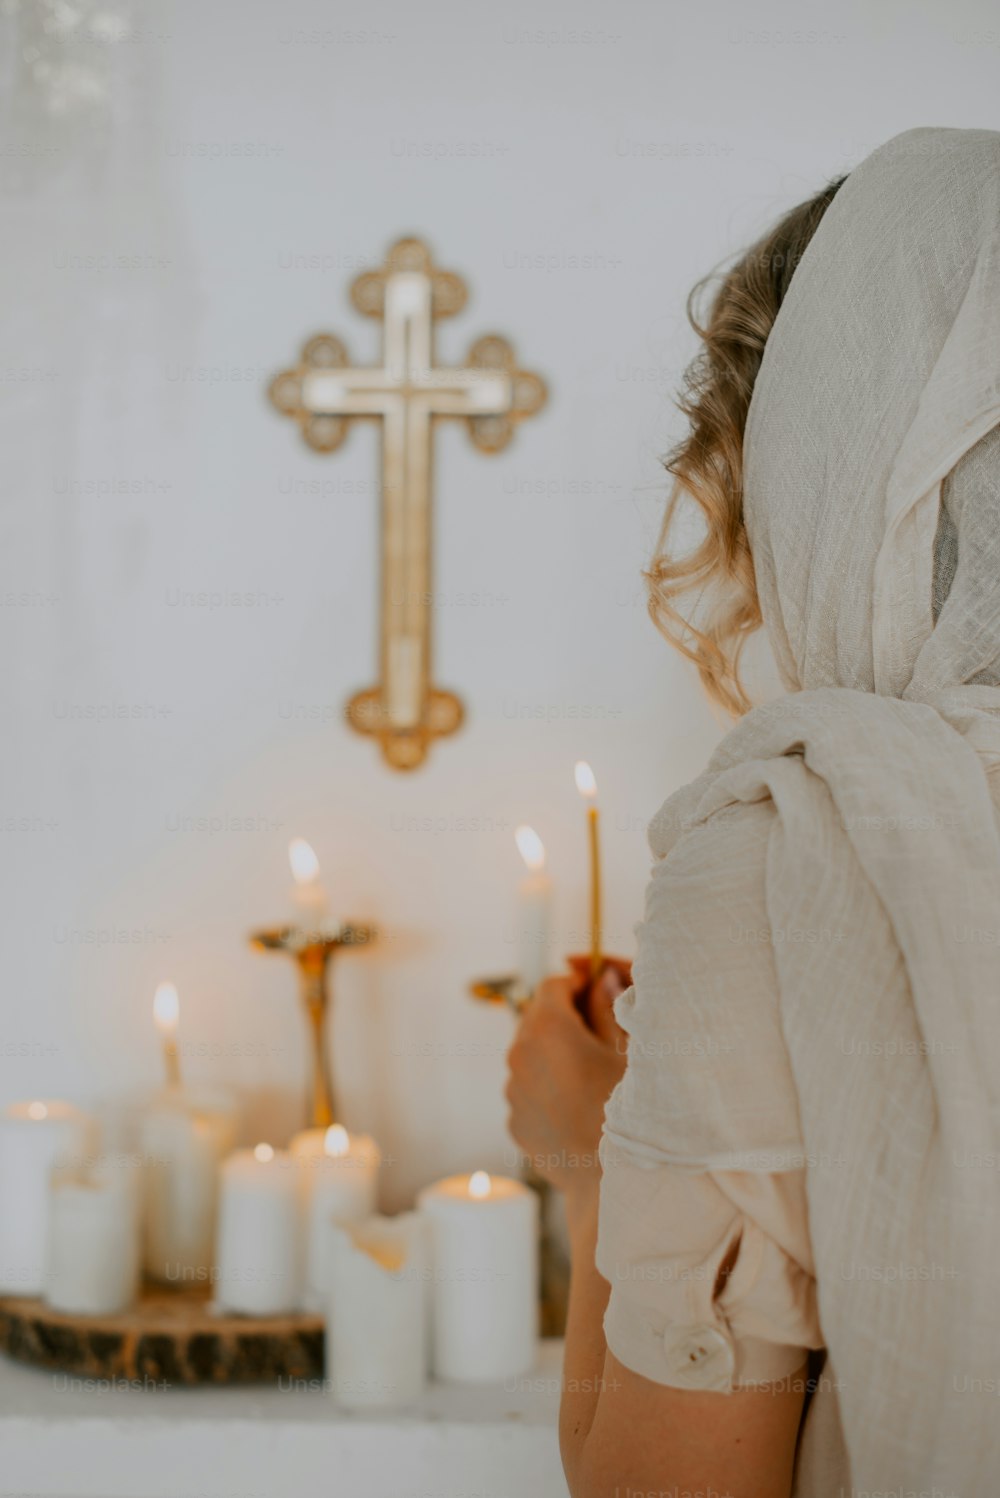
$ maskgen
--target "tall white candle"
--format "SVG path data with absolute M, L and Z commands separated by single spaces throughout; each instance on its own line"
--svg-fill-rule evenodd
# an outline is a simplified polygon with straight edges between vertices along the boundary
M 237 1106 L 227 1092 L 189 1085 L 166 1089 L 153 1100 L 139 1125 L 144 1166 L 143 1199 L 143 1260 L 148 1277 L 166 1283 L 207 1281 L 213 1261 L 221 1163 L 236 1144 Z
M 347 1409 L 402 1406 L 415 1400 L 425 1387 L 428 1361 L 427 1264 L 425 1223 L 418 1213 L 407 1213 L 394 1218 L 376 1218 L 332 1230 L 332 1269 L 327 1336 L 327 1379 L 336 1401 Z
M 515 834 L 516 843 L 529 872 L 519 884 L 517 894 L 517 913 L 518 973 L 529 991 L 533 991 L 548 972 L 550 910 L 553 884 L 545 869 L 545 850 L 541 839 L 531 826 L 519 826 Z
M 537 1351 L 539 1223 L 537 1195 L 518 1181 L 480 1172 L 442 1180 L 420 1192 L 417 1204 L 429 1223 L 432 1282 L 432 1364 L 441 1379 L 460 1381 L 498 1380 L 522 1374 L 532 1366 Z
M 323 925 L 328 916 L 328 897 L 320 876 L 319 862 L 311 845 L 304 838 L 296 837 L 289 844 L 289 861 L 293 876 L 292 903 L 295 923 L 309 930 L 314 930 Z
M 250 1315 L 265 1316 L 287 1313 L 299 1308 L 302 1288 L 302 1243 L 299 1170 L 291 1155 L 262 1142 L 252 1150 L 237 1150 L 222 1165 L 214 1296 L 219 1309 Z
M 333 1125 L 326 1129 L 309 1129 L 296 1135 L 291 1142 L 291 1153 L 299 1169 L 305 1246 L 304 1303 L 309 1309 L 323 1309 L 329 1292 L 333 1229 L 335 1225 L 359 1221 L 372 1215 L 376 1208 L 377 1181 L 380 1158 L 378 1147 L 370 1136 L 349 1134 L 342 1125 Z
M 11 1104 L 0 1115 L 0 1286 L 5 1294 L 39 1295 L 43 1290 L 50 1204 L 50 1178 L 54 1165 L 88 1153 L 96 1139 L 94 1123 L 90 1116 L 65 1101 L 38 1100 Z
M 44 1298 L 57 1310 L 73 1314 L 110 1315 L 125 1310 L 136 1297 L 139 1280 L 139 1191 L 136 1171 L 100 1164 L 57 1166 L 51 1180 Z

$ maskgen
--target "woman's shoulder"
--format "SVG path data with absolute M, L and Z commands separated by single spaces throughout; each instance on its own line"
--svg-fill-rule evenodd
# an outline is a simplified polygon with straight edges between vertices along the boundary
M 770 801 L 732 804 L 679 834 L 667 854 L 655 861 L 647 888 L 643 918 L 636 930 L 636 952 L 633 967 L 638 1008 L 651 1001 L 662 1021 L 662 999 L 669 993 L 672 1022 L 685 1004 L 700 1013 L 706 993 L 729 992 L 743 1013 L 752 993 L 769 1012 L 776 1007 L 776 990 L 766 893 L 767 844 L 777 815 Z
M 665 880 L 709 877 L 724 884 L 759 881 L 765 864 L 768 844 L 777 814 L 770 797 L 752 801 L 731 801 L 702 817 L 671 810 L 672 797 L 657 814 L 649 827 L 649 842 L 656 861 L 655 868 Z

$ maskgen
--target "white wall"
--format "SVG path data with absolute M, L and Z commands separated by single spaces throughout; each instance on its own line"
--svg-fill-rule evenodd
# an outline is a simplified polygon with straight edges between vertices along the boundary
M 252 1134 L 292 1128 L 306 1051 L 290 970 L 247 951 L 247 928 L 284 912 L 290 835 L 314 842 L 338 907 L 385 927 L 377 953 L 344 961 L 337 974 L 336 1067 L 349 1124 L 374 1130 L 394 1157 L 386 1198 L 392 1206 L 437 1172 L 504 1162 L 502 1062 L 510 1021 L 465 997 L 469 976 L 509 964 L 518 821 L 542 831 L 559 889 L 560 949 L 579 944 L 585 892 L 585 833 L 570 770 L 576 756 L 593 762 L 605 810 L 609 940 L 628 951 L 647 870 L 644 825 L 664 797 L 699 770 L 719 730 L 691 677 L 647 623 L 638 575 L 653 539 L 664 488 L 657 458 L 679 430 L 669 398 L 692 347 L 681 309 L 697 275 L 889 135 L 918 124 L 994 126 L 1000 38 L 987 1 L 825 5 L 510 4 L 493 10 L 449 0 L 362 7 L 214 0 L 142 10 L 128 60 L 132 81 L 109 138 L 58 147 L 60 170 L 8 184 L 4 539 L 1 551 L 7 723 L 2 790 L 5 926 L 0 1094 L 97 1097 L 159 1080 L 148 1004 L 161 976 L 179 983 L 188 1046 L 245 1046 L 251 1054 L 188 1056 L 189 1074 L 231 1080 L 253 1097 Z M 480 332 L 500 330 L 550 383 L 551 403 L 498 459 L 477 454 L 458 425 L 440 432 L 437 450 L 437 679 L 466 700 L 469 726 L 413 777 L 394 776 L 338 719 L 345 697 L 373 680 L 376 606 L 376 433 L 359 428 L 336 457 L 313 456 L 263 400 L 266 381 L 320 327 L 339 332 L 357 359 L 375 359 L 378 329 L 349 308 L 348 281 L 404 231 L 419 233 L 472 285 L 467 312 L 441 328 L 439 354 L 457 360 Z M 267 601 L 254 608 L 178 606 L 177 592 L 252 591 Z M 177 819 L 252 818 L 253 831 L 177 831 Z M 103 703 L 137 710 L 132 722 L 67 717 Z M 138 267 L 86 269 L 86 252 L 139 255 Z M 100 494 L 112 478 L 143 492 Z

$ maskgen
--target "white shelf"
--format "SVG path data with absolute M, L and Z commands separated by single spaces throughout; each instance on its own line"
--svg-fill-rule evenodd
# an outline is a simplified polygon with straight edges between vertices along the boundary
M 49 1498 L 424 1498 L 567 1498 L 556 1437 L 563 1344 L 545 1342 L 534 1371 L 510 1386 L 431 1386 L 421 1403 L 408 1411 L 347 1416 L 322 1388 L 96 1389 L 81 1380 L 29 1369 L 0 1356 L 0 1450 L 3 1454 L 2 1492 Z

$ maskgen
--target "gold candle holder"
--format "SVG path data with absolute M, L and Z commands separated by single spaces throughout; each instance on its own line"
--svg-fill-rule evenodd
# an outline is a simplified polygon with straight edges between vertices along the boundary
M 334 1089 L 325 1045 L 326 1025 L 331 1003 L 330 961 L 341 950 L 364 947 L 376 940 L 378 933 L 374 926 L 345 924 L 309 930 L 294 925 L 259 929 L 250 934 L 250 943 L 255 950 L 283 952 L 293 957 L 298 967 L 300 990 L 310 1027 L 312 1054 L 312 1072 L 310 1118 L 313 1127 L 327 1128 L 335 1121 Z
M 514 975 L 505 975 L 497 977 L 482 978 L 471 983 L 469 989 L 471 996 L 482 1001 L 497 1004 L 505 1004 L 518 1015 L 532 996 L 520 976 Z

